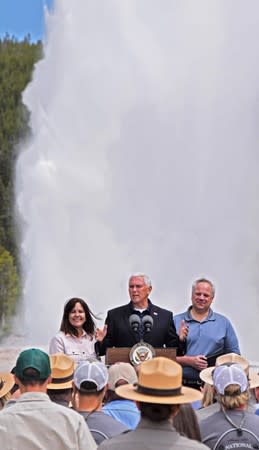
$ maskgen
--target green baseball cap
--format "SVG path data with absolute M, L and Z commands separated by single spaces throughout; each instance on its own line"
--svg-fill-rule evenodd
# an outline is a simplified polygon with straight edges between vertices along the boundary
M 15 374 L 21 381 L 26 380 L 30 381 L 35 380 L 44 380 L 48 378 L 51 373 L 50 360 L 48 354 L 39 349 L 31 348 L 24 351 L 20 353 L 16 362 L 15 370 Z M 30 368 L 34 369 L 38 372 L 37 375 L 29 374 L 24 373 L 25 370 Z

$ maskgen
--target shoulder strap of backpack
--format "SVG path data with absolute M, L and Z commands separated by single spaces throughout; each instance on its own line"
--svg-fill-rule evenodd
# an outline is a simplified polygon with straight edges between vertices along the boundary
M 245 422 L 246 416 L 246 412 L 244 411 L 242 419 L 239 425 L 235 424 L 228 415 L 224 408 L 222 407 L 221 406 L 221 410 L 227 421 L 232 427 L 227 430 L 220 435 L 215 444 L 212 450 L 216 450 L 221 442 L 225 436 L 234 431 L 236 431 L 241 434 L 244 432 L 248 433 L 251 437 L 252 435 L 258 444 L 259 444 L 259 439 L 257 435 L 243 426 Z
M 252 431 L 245 428 L 241 428 L 233 427 L 234 428 L 230 428 L 221 434 L 217 440 L 213 448 L 213 450 L 216 450 L 221 442 L 224 438 L 227 435 L 233 431 L 236 431 L 245 432 L 254 437 L 255 441 L 258 443 L 258 447 L 256 448 L 259 448 L 259 439 L 257 435 L 253 432 Z

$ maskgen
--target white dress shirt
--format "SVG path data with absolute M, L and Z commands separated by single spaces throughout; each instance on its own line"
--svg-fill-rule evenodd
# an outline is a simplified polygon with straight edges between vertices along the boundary
M 87 334 L 84 330 L 82 336 L 78 337 L 72 335 L 66 334 L 61 331 L 51 339 L 49 347 L 49 354 L 62 353 L 66 354 L 72 358 L 77 364 L 88 359 L 89 357 L 96 358 L 95 346 L 96 340 L 97 339 Z

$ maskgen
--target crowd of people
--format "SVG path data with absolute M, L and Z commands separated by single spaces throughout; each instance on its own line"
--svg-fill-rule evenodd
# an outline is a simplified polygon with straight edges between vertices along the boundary
M 257 404 L 259 400 L 259 374 L 250 368 L 247 359 L 241 355 L 237 335 L 229 319 L 213 310 L 211 306 L 215 296 L 215 288 L 212 282 L 204 278 L 196 280 L 192 285 L 191 304 L 186 311 L 176 315 L 152 303 L 149 297 L 152 289 L 152 283 L 148 276 L 137 273 L 129 278 L 129 303 L 108 311 L 103 329 L 96 327 L 96 317 L 84 300 L 79 298 L 69 299 L 65 304 L 59 332 L 51 339 L 48 353 L 36 348 L 30 348 L 21 352 L 13 369 L 8 373 L 0 373 L 0 447 L 7 450 L 58 449 L 94 449 L 100 446 L 115 449 L 171 448 L 178 449 L 210 448 L 214 449 L 259 448 L 259 420 Z M 175 348 L 174 360 L 162 355 L 144 358 L 137 365 L 132 361 L 118 361 L 108 366 L 103 356 L 109 348 L 132 348 L 139 345 L 154 348 Z

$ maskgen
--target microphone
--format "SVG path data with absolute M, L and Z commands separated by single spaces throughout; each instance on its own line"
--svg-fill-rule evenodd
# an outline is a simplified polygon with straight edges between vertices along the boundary
M 132 314 L 129 318 L 129 323 L 133 331 L 136 332 L 138 331 L 141 323 L 140 317 L 136 314 Z
M 153 318 L 149 315 L 145 315 L 142 320 L 142 322 L 144 326 L 145 332 L 150 332 L 153 326 Z

